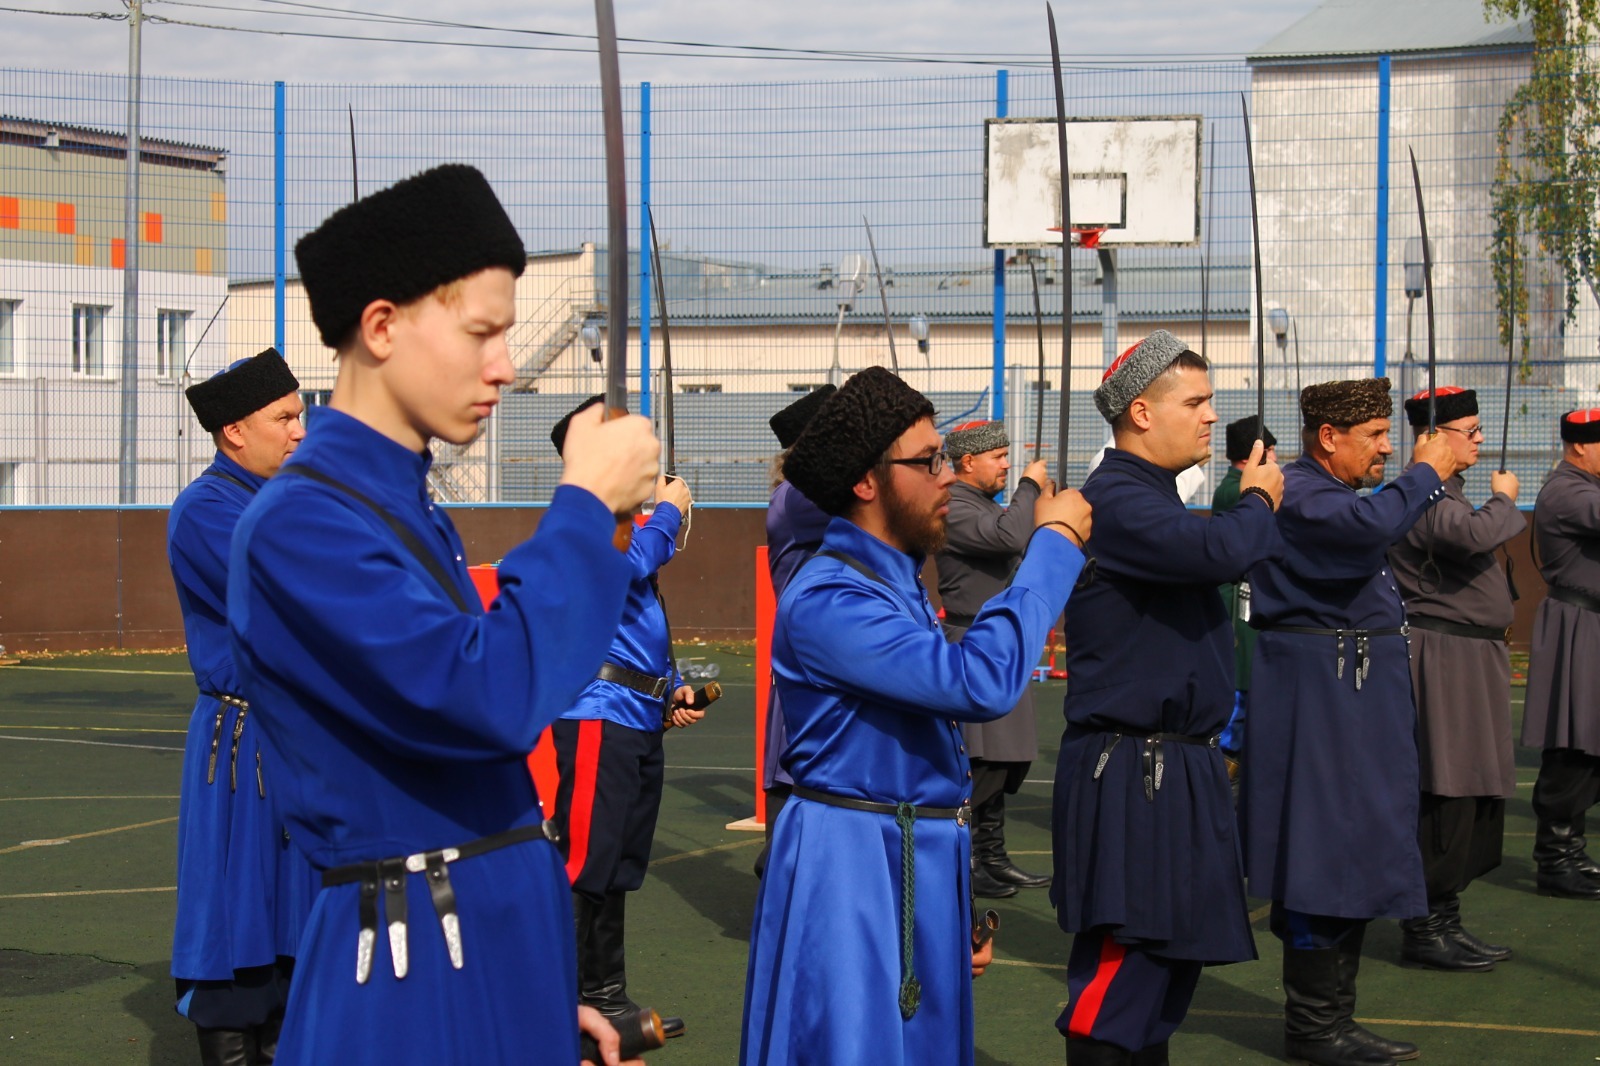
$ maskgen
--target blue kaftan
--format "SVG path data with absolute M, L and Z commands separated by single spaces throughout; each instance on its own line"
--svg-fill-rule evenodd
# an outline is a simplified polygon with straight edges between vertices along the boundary
M 970 774 L 958 723 L 996 719 L 1015 705 L 1084 560 L 1072 542 L 1050 530 L 1036 535 L 1010 587 L 989 602 L 959 643 L 947 642 L 917 574 L 923 562 L 885 544 L 843 518 L 829 524 L 822 548 L 846 553 L 880 575 L 880 583 L 831 557 L 819 556 L 795 574 L 779 604 L 772 665 L 783 701 L 790 742 L 783 763 L 798 786 L 871 801 L 954 808 L 970 801 Z M 778 818 L 754 916 L 746 992 L 741 1062 L 748 1064 L 915 1066 L 973 1063 L 974 1043 L 970 971 L 969 830 L 950 818 L 915 821 L 915 973 L 922 987 L 921 1008 L 907 1021 L 899 1012 L 902 839 L 894 816 L 834 807 L 797 796 L 787 802 Z
M 412 452 L 340 411 L 325 410 L 289 463 L 323 471 L 371 498 L 419 539 L 452 581 L 463 611 L 376 512 L 329 485 L 279 472 L 246 511 L 233 540 L 229 595 L 232 641 L 247 697 L 258 707 L 267 750 L 282 771 L 281 804 L 294 839 L 319 869 L 451 846 L 542 820 L 525 753 L 595 675 L 620 621 L 629 576 L 626 558 L 610 544 L 615 521 L 607 507 L 582 488 L 559 487 L 533 538 L 506 554 L 499 568 L 500 594 L 487 614 L 478 605 L 452 522 L 426 496 L 429 455 Z M 305 931 L 278 1054 L 278 1063 L 515 1062 L 571 1064 L 577 1060 L 575 959 L 569 891 L 558 850 L 541 838 L 449 865 L 460 921 L 464 969 L 453 970 L 422 873 L 407 877 L 409 974 L 396 979 L 387 937 L 380 931 L 369 983 L 357 984 L 358 884 L 321 889 Z
M 261 764 L 259 729 L 254 713 L 247 713 L 241 726 L 238 707 L 221 702 L 216 696 L 241 694 L 228 637 L 226 610 L 228 550 L 235 525 L 264 480 L 218 452 L 212 464 L 176 498 L 168 519 L 168 554 L 184 624 L 188 658 L 200 694 L 192 711 L 185 744 L 178 827 L 177 909 L 171 971 L 174 977 L 196 981 L 231 981 L 236 970 L 272 965 L 279 956 L 292 957 L 316 888 L 313 873 L 300 852 L 289 844 L 273 801 L 278 784 Z
M 1231 620 L 1216 587 L 1237 580 L 1252 565 L 1283 550 L 1271 507 L 1251 495 L 1232 510 L 1208 519 L 1187 510 L 1177 492 L 1175 474 L 1124 451 L 1112 449 L 1081 490 L 1095 508 L 1089 553 L 1097 559 L 1096 580 L 1074 594 L 1067 612 L 1069 690 L 1063 706 L 1067 724 L 1058 759 L 1053 818 L 1055 869 L 1052 891 L 1062 929 L 1073 933 L 1099 928 L 1165 958 L 1215 963 L 1254 959 L 1228 773 L 1218 747 L 1164 742 L 1160 786 L 1146 799 L 1142 738 L 1126 735 L 1114 745 L 1097 781 L 1094 773 L 1111 735 L 1122 730 L 1206 738 L 1218 735 L 1229 719 L 1234 696 Z
M 781 598 L 791 578 L 819 547 L 831 518 L 788 482 L 779 483 L 772 493 L 766 518 L 768 564 L 775 597 Z M 774 678 L 767 715 L 765 765 L 761 767 L 763 787 L 769 789 L 778 784 L 793 784 L 780 762 L 786 743 L 781 703 Z
M 1373 495 L 1362 496 L 1304 455 L 1285 469 L 1284 499 L 1277 516 L 1286 554 L 1251 569 L 1252 623 L 1262 630 L 1255 653 L 1241 815 L 1250 892 L 1303 914 L 1352 919 L 1407 918 L 1427 914 L 1421 857 L 1416 834 L 1420 788 L 1407 638 L 1397 635 L 1370 638 L 1370 671 L 1356 688 L 1361 659 L 1354 637 L 1344 638 L 1342 678 L 1335 636 L 1275 632 L 1274 624 L 1334 629 L 1392 629 L 1405 623 L 1404 603 L 1388 568 L 1387 552 L 1445 492 L 1433 467 L 1417 463 Z

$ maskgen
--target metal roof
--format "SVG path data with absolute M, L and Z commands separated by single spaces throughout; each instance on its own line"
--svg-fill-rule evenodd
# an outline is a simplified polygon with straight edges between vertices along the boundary
M 1327 0 L 1246 58 L 1251 62 L 1310 57 L 1372 55 L 1529 47 L 1533 40 L 1531 21 L 1486 20 L 1482 0 Z

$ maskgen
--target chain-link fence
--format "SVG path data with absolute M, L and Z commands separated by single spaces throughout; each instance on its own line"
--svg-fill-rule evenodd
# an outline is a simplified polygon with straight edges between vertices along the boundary
M 1192 246 L 1073 251 L 1069 276 L 1057 251 L 984 247 L 986 118 L 1054 115 L 1054 89 L 1048 73 L 854 81 L 632 86 L 626 93 L 634 296 L 627 311 L 634 407 L 662 416 L 663 309 L 646 282 L 644 203 L 655 212 L 671 341 L 678 465 L 704 503 L 764 502 L 773 442 L 765 420 L 798 393 L 867 365 L 893 363 L 949 417 L 1006 417 L 1020 449 L 1055 460 L 1064 282 L 1071 278 L 1074 359 L 1071 473 L 1076 480 L 1107 435 L 1088 397 L 1110 357 L 1157 326 L 1175 331 L 1213 359 L 1223 421 L 1254 413 L 1257 325 L 1241 94 L 1250 104 L 1260 220 L 1268 421 L 1292 454 L 1295 387 L 1384 371 L 1409 392 L 1424 387 L 1429 328 L 1406 265 L 1418 227 L 1407 149 L 1420 161 L 1435 268 L 1434 341 L 1441 383 L 1478 387 L 1493 453 L 1508 367 L 1490 258 L 1497 125 L 1505 103 L 1529 75 L 1529 51 L 1517 45 L 1459 55 L 1317 63 L 1276 61 L 1068 70 L 1065 94 L 1073 117 L 1201 115 L 1200 232 Z M 604 179 L 598 88 L 586 86 L 283 85 L 144 79 L 137 215 L 127 224 L 127 83 L 120 77 L 0 69 L 0 505 L 165 504 L 206 465 L 212 449 L 186 409 L 181 388 L 271 344 L 282 348 L 313 403 L 326 401 L 337 368 L 314 332 L 294 271 L 293 242 L 351 197 L 443 161 L 469 161 L 487 173 L 531 250 L 511 341 L 518 382 L 478 443 L 439 452 L 434 490 L 449 502 L 546 499 L 555 478 L 548 424 L 601 385 L 594 333 L 607 327 Z M 1596 295 L 1586 290 L 1569 320 L 1565 280 L 1530 233 L 1522 266 L 1530 313 L 1518 343 L 1509 464 L 1535 486 L 1557 456 L 1554 417 L 1562 410 L 1600 403 Z M 1034 319 L 1034 278 L 1043 320 L 1043 360 Z M 871 267 L 868 222 L 882 271 Z

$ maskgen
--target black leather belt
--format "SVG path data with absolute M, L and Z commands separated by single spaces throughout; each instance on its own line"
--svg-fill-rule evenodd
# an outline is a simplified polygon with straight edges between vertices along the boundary
M 407 933 L 406 876 L 415 873 L 425 873 L 434 908 L 442 929 L 452 967 L 459 970 L 464 964 L 461 934 L 454 893 L 447 870 L 449 864 L 538 838 L 559 845 L 559 833 L 554 823 L 548 820 L 472 840 L 462 845 L 387 859 L 366 861 L 327 869 L 322 875 L 323 888 L 355 883 L 360 885 L 356 981 L 364 985 L 370 977 L 378 925 L 378 893 L 381 885 L 391 956 L 395 977 L 403 980 L 409 969 Z
M 902 804 L 883 803 L 832 794 L 798 785 L 793 786 L 792 794 L 810 800 L 832 806 L 881 814 L 898 815 L 904 807 L 910 807 L 916 818 L 953 819 L 960 825 L 966 825 L 971 821 L 972 809 L 969 803 L 956 808 L 940 808 Z
M 1573 588 L 1555 585 L 1549 585 L 1547 589 L 1548 598 L 1577 606 L 1590 611 L 1600 613 L 1600 599 L 1585 592 Z
M 1406 624 L 1392 628 L 1356 629 L 1332 629 L 1328 628 L 1272 624 L 1257 624 L 1253 619 L 1251 625 L 1259 631 L 1281 632 L 1308 635 L 1331 636 L 1336 637 L 1336 677 L 1342 681 L 1345 663 L 1345 641 L 1347 637 L 1353 639 L 1355 646 L 1355 653 L 1359 660 L 1355 674 L 1355 687 L 1359 692 L 1370 673 L 1370 637 L 1397 636 L 1409 637 L 1410 625 Z
M 1508 642 L 1508 630 L 1459 623 L 1424 615 L 1411 615 L 1407 621 L 1411 628 L 1433 631 L 1455 636 L 1504 642 Z
M 616 683 L 654 699 L 665 699 L 672 681 L 671 677 L 657 677 L 639 672 L 610 662 L 605 662 L 596 673 L 597 679 Z
M 1220 747 L 1220 734 L 1205 736 L 1196 736 L 1172 733 L 1140 733 L 1127 730 L 1110 732 L 1105 741 L 1092 778 L 1096 780 L 1100 779 L 1115 747 L 1124 736 L 1129 736 L 1142 740 L 1143 782 L 1147 802 L 1154 802 L 1155 793 L 1160 789 L 1164 775 L 1164 756 L 1163 745 L 1168 742 L 1197 746 L 1204 746 L 1215 749 Z

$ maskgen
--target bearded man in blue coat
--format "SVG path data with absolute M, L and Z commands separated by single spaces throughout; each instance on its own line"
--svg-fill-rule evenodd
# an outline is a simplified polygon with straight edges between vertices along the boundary
M 1284 494 L 1282 474 L 1257 438 L 1238 480 L 1242 495 L 1230 511 L 1207 518 L 1188 511 L 1177 489 L 1177 475 L 1211 455 L 1211 427 L 1217 422 L 1207 361 L 1171 334 L 1158 329 L 1115 361 L 1094 396 L 1116 442 L 1083 486 L 1098 518 L 1087 551 L 1097 560 L 1094 580 L 1074 594 L 1067 608 L 1068 690 L 1054 796 L 1054 901 L 1062 929 L 1075 934 L 1068 969 L 1069 1001 L 1056 1024 L 1066 1038 L 1067 1062 L 1076 1066 L 1159 1066 L 1168 1062 L 1168 1040 L 1184 1018 L 1203 966 L 1254 959 L 1228 773 L 1219 740 L 1234 705 L 1232 627 L 1218 589 L 1282 550 L 1273 514 Z
M 832 1066 L 970 1065 L 975 1057 L 971 979 L 993 945 L 974 955 L 969 890 L 971 775 L 959 723 L 997 718 L 1014 707 L 1082 565 L 1091 511 L 1078 493 L 1045 491 L 1035 509 L 1036 532 L 1009 588 L 985 604 L 960 642 L 948 643 L 918 575 L 927 555 L 942 545 L 952 475 L 926 399 L 881 366 L 856 374 L 818 412 L 785 459 L 785 477 L 833 518 L 817 554 L 791 579 L 778 608 L 772 660 L 789 736 L 783 761 L 795 788 L 780 814 L 753 919 L 740 1062 L 762 1066 L 810 1063 Z
M 1382 1038 L 1354 1022 L 1355 987 L 1365 926 L 1373 918 L 1412 919 L 1429 913 L 1417 833 L 1420 786 L 1405 610 L 1386 551 L 1446 494 L 1443 484 L 1459 470 L 1459 461 L 1441 433 L 1419 435 L 1412 466 L 1371 496 L 1358 491 L 1382 484 L 1393 407 L 1387 378 L 1319 383 L 1301 391 L 1302 454 L 1285 472 L 1285 502 L 1277 517 L 1286 551 L 1251 570 L 1252 625 L 1262 632 L 1255 652 L 1242 807 L 1247 871 L 1252 895 L 1272 900 L 1271 929 L 1282 941 L 1287 1056 L 1321 1066 L 1379 1066 L 1419 1055 L 1415 1044 Z
M 617 520 L 651 493 L 660 449 L 646 419 L 628 415 L 603 422 L 599 406 L 571 420 L 561 480 L 533 536 L 507 553 L 499 566 L 500 595 L 485 612 L 466 571 L 463 545 L 447 514 L 429 499 L 430 440 L 470 444 L 515 375 L 505 337 L 515 318 L 515 282 L 527 259 L 519 234 L 481 172 L 446 164 L 343 207 L 297 244 L 296 255 L 318 333 L 339 359 L 331 400 L 290 462 L 260 491 L 235 530 L 229 572 L 229 625 L 246 697 L 257 708 L 286 823 L 323 880 L 304 933 L 279 1047 L 279 1063 L 508 1062 L 577 1063 L 580 1026 L 597 1039 L 605 1066 L 617 1066 L 618 1035 L 594 1008 L 578 1006 L 571 898 L 553 827 L 546 824 L 524 758 L 594 677 L 621 622 L 631 575 L 626 559 L 612 544 Z
M 203 1066 L 248 1066 L 273 1062 L 300 932 L 315 889 L 309 864 L 288 841 L 268 789 L 258 728 L 243 697 L 228 639 L 226 607 L 229 548 L 236 523 L 263 484 L 276 473 L 305 436 L 298 382 L 276 349 L 268 349 L 186 389 L 189 404 L 218 449 L 212 463 L 176 498 L 168 519 L 168 555 L 184 623 L 187 654 L 199 693 L 187 732 L 178 824 L 177 906 L 171 971 L 177 983 L 177 1011 L 196 1025 Z

